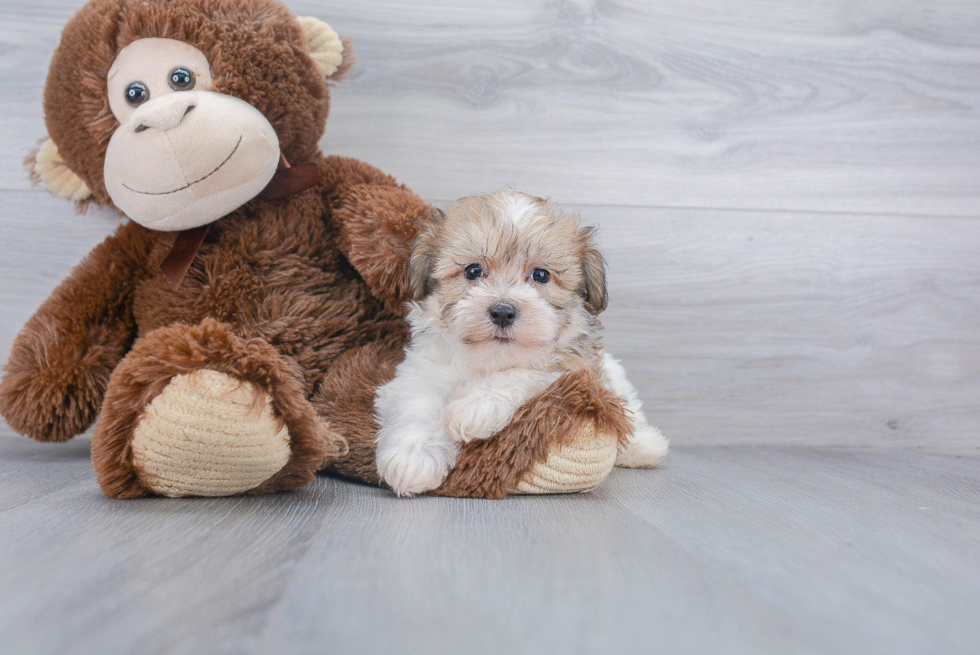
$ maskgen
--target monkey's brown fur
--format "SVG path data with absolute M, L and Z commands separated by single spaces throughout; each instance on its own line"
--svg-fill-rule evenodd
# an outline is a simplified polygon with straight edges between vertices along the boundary
M 29 321 L 14 343 L 0 389 L 0 411 L 14 429 L 42 441 L 66 441 L 98 420 L 93 443 L 93 460 L 103 491 L 124 499 L 147 494 L 129 445 L 143 410 L 176 375 L 210 368 L 247 382 L 267 393 L 290 435 L 291 456 L 284 469 L 251 491 L 257 493 L 302 487 L 324 468 L 375 484 L 373 399 L 375 388 L 392 377 L 407 338 L 403 304 L 409 298 L 406 266 L 412 241 L 429 218 L 432 208 L 392 178 L 357 160 L 323 156 L 318 149 L 329 107 L 329 86 L 305 51 L 303 33 L 292 13 L 272 0 L 94 0 L 69 21 L 51 65 L 44 101 L 48 129 L 68 167 L 93 190 L 88 202 L 111 207 L 102 174 L 107 142 L 118 125 L 106 98 L 106 74 L 119 50 L 138 38 L 157 37 L 183 40 L 200 49 L 210 61 L 215 90 L 245 100 L 260 110 L 275 128 L 283 154 L 291 163 L 317 162 L 322 175 L 318 186 L 278 201 L 254 200 L 214 223 L 180 288 L 174 291 L 159 270 L 176 237 L 127 222 L 88 255 Z M 628 430 L 621 402 L 589 374 L 567 375 L 522 410 L 509 429 L 494 439 L 466 446 L 440 495 L 502 497 L 521 475 L 589 421 L 617 434 Z

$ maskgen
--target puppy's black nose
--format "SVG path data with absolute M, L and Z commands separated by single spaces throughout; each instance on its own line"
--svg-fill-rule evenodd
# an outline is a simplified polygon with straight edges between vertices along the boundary
M 517 310 L 514 306 L 507 304 L 496 304 L 489 308 L 489 314 L 492 322 L 502 328 L 505 328 L 514 323 L 517 316 Z

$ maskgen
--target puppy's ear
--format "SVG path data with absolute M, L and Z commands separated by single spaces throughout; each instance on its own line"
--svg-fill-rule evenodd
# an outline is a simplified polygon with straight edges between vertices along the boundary
M 425 298 L 432 290 L 431 274 L 435 252 L 435 239 L 436 225 L 444 215 L 442 211 L 437 209 L 438 216 L 433 215 L 434 222 L 424 229 L 414 243 L 409 262 L 409 289 L 413 300 L 419 301 Z
M 584 284 L 585 307 L 592 315 L 597 315 L 606 309 L 608 298 L 605 271 L 605 262 L 595 243 L 593 227 L 587 227 L 582 230 L 583 242 L 582 261 Z

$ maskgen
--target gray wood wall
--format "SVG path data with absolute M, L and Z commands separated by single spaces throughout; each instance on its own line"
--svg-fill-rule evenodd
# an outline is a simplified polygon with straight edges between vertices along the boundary
M 980 4 L 975 0 L 831 0 L 645 1 L 441 0 L 423 3 L 372 0 L 363 2 L 287 2 L 298 14 L 318 15 L 353 40 L 360 61 L 336 90 L 323 150 L 362 158 L 395 175 L 433 203 L 508 185 L 549 197 L 598 225 L 609 265 L 612 304 L 605 318 L 608 348 L 624 359 L 651 415 L 675 444 L 821 444 L 978 449 L 980 440 Z M 73 265 L 119 221 L 106 211 L 77 217 L 68 203 L 32 187 L 20 162 L 44 134 L 41 97 L 46 68 L 62 26 L 82 0 L 1 1 L 0 12 L 0 362 L 24 321 Z

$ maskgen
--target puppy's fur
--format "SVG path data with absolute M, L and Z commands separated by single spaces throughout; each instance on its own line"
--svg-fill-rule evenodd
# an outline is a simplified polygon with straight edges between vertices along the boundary
M 440 486 L 455 461 L 459 443 L 490 437 L 506 427 L 517 409 L 567 371 L 585 368 L 601 375 L 609 388 L 626 399 L 635 430 L 615 461 L 619 466 L 652 467 L 667 454 L 667 440 L 644 419 L 640 402 L 621 365 L 602 350 L 597 315 L 606 307 L 607 298 L 603 260 L 595 245 L 591 228 L 581 227 L 577 219 L 560 213 L 550 202 L 512 191 L 460 199 L 418 238 L 410 261 L 410 285 L 414 299 L 409 316 L 413 339 L 393 380 L 379 389 L 375 405 L 379 423 L 377 462 L 381 478 L 400 495 L 418 494 Z

